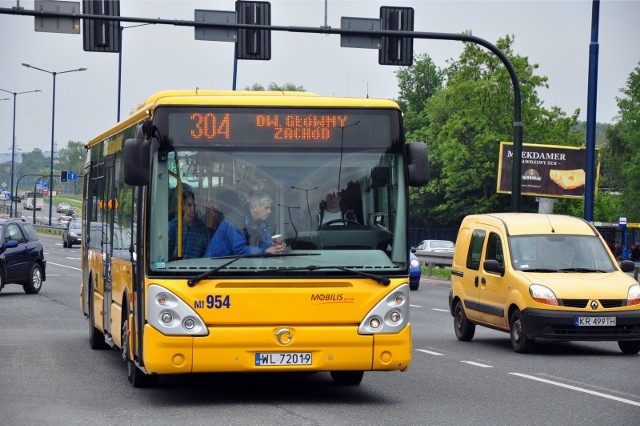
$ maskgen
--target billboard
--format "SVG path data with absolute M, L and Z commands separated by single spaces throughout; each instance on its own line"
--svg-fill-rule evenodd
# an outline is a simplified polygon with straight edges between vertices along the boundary
M 580 198 L 584 196 L 585 188 L 585 178 L 586 148 L 551 145 L 523 144 L 522 151 L 522 172 L 521 191 L 522 195 L 528 195 L 564 198 Z M 501 142 L 498 169 L 497 193 L 511 193 L 513 160 L 513 142 Z

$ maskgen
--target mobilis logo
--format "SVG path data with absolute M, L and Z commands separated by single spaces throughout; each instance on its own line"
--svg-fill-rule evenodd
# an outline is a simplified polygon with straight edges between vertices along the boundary
M 334 294 L 328 293 L 326 294 L 312 294 L 311 297 L 311 301 L 316 302 L 340 302 L 345 300 L 343 294 L 339 293 L 340 294 Z

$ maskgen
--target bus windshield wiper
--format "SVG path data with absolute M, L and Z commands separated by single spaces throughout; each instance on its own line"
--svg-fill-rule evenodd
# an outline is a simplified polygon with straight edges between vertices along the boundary
M 318 253 L 301 253 L 275 254 L 264 252 L 263 253 L 245 254 L 239 255 L 218 257 L 218 259 L 230 259 L 230 260 L 214 268 L 192 278 L 187 281 L 189 287 L 193 287 L 202 280 L 214 275 L 217 272 L 241 259 L 250 258 L 264 258 L 281 257 L 304 256 L 318 255 Z
M 390 279 L 386 277 L 357 270 L 341 266 L 329 266 L 309 265 L 302 267 L 288 267 L 276 269 L 271 269 L 264 271 L 257 271 L 260 272 L 277 272 L 300 271 L 307 271 L 312 272 L 317 270 L 330 269 L 335 269 L 346 272 L 362 277 L 371 279 L 381 284 L 386 286 L 390 284 Z

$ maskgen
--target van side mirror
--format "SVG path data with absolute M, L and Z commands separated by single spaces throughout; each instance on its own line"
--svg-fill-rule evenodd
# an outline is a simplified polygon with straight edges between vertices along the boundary
M 427 150 L 426 144 L 419 142 L 410 142 L 405 145 L 405 152 L 407 160 L 408 180 L 409 185 L 413 187 L 421 187 L 426 185 L 429 180 L 429 168 Z
M 630 260 L 624 260 L 620 263 L 620 267 L 623 272 L 633 272 L 635 269 L 635 262 L 634 262 Z
M 501 275 L 499 276 L 504 276 L 504 268 L 497 260 L 493 259 L 489 259 L 484 261 L 483 266 L 484 270 L 491 273 L 495 273 Z

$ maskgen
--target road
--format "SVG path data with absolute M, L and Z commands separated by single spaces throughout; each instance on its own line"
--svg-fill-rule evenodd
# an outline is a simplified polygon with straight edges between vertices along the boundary
M 30 296 L 23 293 L 21 286 L 8 285 L 0 294 L 0 422 L 4 425 L 140 424 L 169 425 L 211 424 L 266 425 L 413 425 L 417 424 L 458 425 L 484 424 L 573 425 L 628 425 L 640 422 L 640 356 L 624 356 L 614 342 L 540 344 L 532 355 L 512 352 L 507 334 L 479 328 L 472 342 L 458 342 L 454 336 L 451 317 L 447 309 L 447 282 L 423 279 L 420 290 L 412 292 L 413 362 L 407 372 L 366 373 L 362 385 L 355 387 L 336 387 L 327 373 L 282 375 L 222 374 L 164 377 L 155 389 L 132 389 L 126 379 L 125 368 L 117 351 L 91 351 L 88 342 L 88 325 L 79 308 L 79 248 L 63 249 L 60 237 L 43 236 L 47 261 L 47 279 L 38 295 Z

